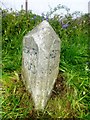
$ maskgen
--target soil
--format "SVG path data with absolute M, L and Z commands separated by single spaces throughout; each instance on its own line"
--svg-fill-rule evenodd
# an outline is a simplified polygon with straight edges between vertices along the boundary
M 59 74 L 54 85 L 54 87 L 52 91 L 51 97 L 53 98 L 54 96 L 54 99 L 57 95 L 61 95 L 60 96 L 64 93 L 66 92 L 66 90 L 65 80 L 64 76 L 61 74 Z

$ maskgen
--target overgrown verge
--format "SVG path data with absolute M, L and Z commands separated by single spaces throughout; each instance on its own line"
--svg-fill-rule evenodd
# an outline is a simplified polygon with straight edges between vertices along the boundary
M 30 11 L 29 10 L 27 16 L 25 12 L 25 11 L 16 12 L 12 12 L 10 13 L 7 11 L 3 10 L 2 13 L 2 67 L 2 78 L 1 82 L 3 83 L 2 96 L 3 94 L 2 101 L 2 119 L 27 119 L 29 118 L 34 119 L 39 117 L 39 118 L 43 119 L 47 117 L 48 119 L 51 118 L 78 118 L 89 119 L 90 117 L 90 92 L 89 94 L 90 88 L 90 84 L 88 76 L 89 71 L 88 64 L 88 58 L 89 56 L 87 51 L 88 43 L 88 15 L 83 15 L 75 19 L 74 20 L 72 15 L 67 13 L 65 17 L 61 19 L 59 14 L 59 16 L 55 15 L 51 18 L 50 19 L 51 12 L 46 15 L 40 16 L 34 14 Z M 45 18 L 51 25 L 60 38 L 62 42 L 61 49 L 60 65 L 59 70 L 59 75 L 57 79 L 50 99 L 43 113 L 38 113 L 35 111 L 33 102 L 30 94 L 26 91 L 25 87 L 24 87 L 20 77 L 21 71 L 22 48 L 22 44 L 23 36 L 41 22 Z

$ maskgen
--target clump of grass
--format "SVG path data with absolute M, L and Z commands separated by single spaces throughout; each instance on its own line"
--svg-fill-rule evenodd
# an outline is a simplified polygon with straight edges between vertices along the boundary
M 26 90 L 22 83 L 22 82 L 17 75 L 19 74 L 14 75 L 14 74 L 11 75 L 10 73 L 10 76 L 6 74 L 3 79 L 4 80 L 3 85 L 3 90 L 2 107 L 3 113 L 2 115 L 3 119 L 8 119 L 6 118 L 11 119 L 22 118 L 26 117 L 33 108 L 33 103 L 31 97 L 31 96 Z

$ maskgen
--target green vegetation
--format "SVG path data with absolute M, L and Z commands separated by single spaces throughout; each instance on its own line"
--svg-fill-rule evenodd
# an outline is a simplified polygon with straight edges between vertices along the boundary
M 48 17 L 51 16 L 52 12 L 48 13 L 49 16 L 40 16 L 33 14 L 30 10 L 26 15 L 25 11 L 15 12 L 9 12 L 3 9 L 2 14 L 2 79 L 0 85 L 1 83 L 3 84 L 2 89 L 2 101 L 0 100 L 2 104 L 2 118 L 3 120 L 10 119 L 14 120 L 17 119 L 22 119 L 24 120 L 29 118 L 30 119 L 41 118 L 42 120 L 45 118 L 51 119 L 52 118 L 81 118 L 89 120 L 90 118 L 90 88 L 90 84 L 88 76 L 89 69 L 88 66 L 88 50 L 87 52 L 88 44 L 88 15 L 83 15 L 79 18 L 73 19 L 71 14 L 67 13 L 63 20 L 63 24 L 59 19 L 60 16 L 54 14 L 53 18 Z M 49 22 L 60 38 L 62 42 L 61 49 L 60 65 L 59 70 L 60 71 L 53 90 L 52 93 L 51 97 L 45 109 L 42 113 L 35 111 L 33 102 L 30 94 L 26 91 L 21 79 L 21 75 L 22 47 L 22 43 L 23 37 L 26 33 L 32 29 L 42 21 L 42 19 L 45 19 L 49 21 Z M 79 13 L 75 13 L 76 15 Z

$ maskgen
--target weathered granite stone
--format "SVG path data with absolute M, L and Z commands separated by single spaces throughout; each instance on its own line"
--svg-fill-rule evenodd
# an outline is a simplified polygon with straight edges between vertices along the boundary
M 47 21 L 46 22 L 45 20 L 41 23 L 26 35 L 23 40 L 23 50 L 22 67 L 22 78 L 27 90 L 32 94 L 32 98 L 33 98 L 35 104 L 35 108 L 39 110 L 45 109 L 44 108 L 49 98 L 55 82 L 55 80 L 57 77 L 59 69 L 60 55 L 60 43 L 61 43 L 59 38 L 54 31 Z

